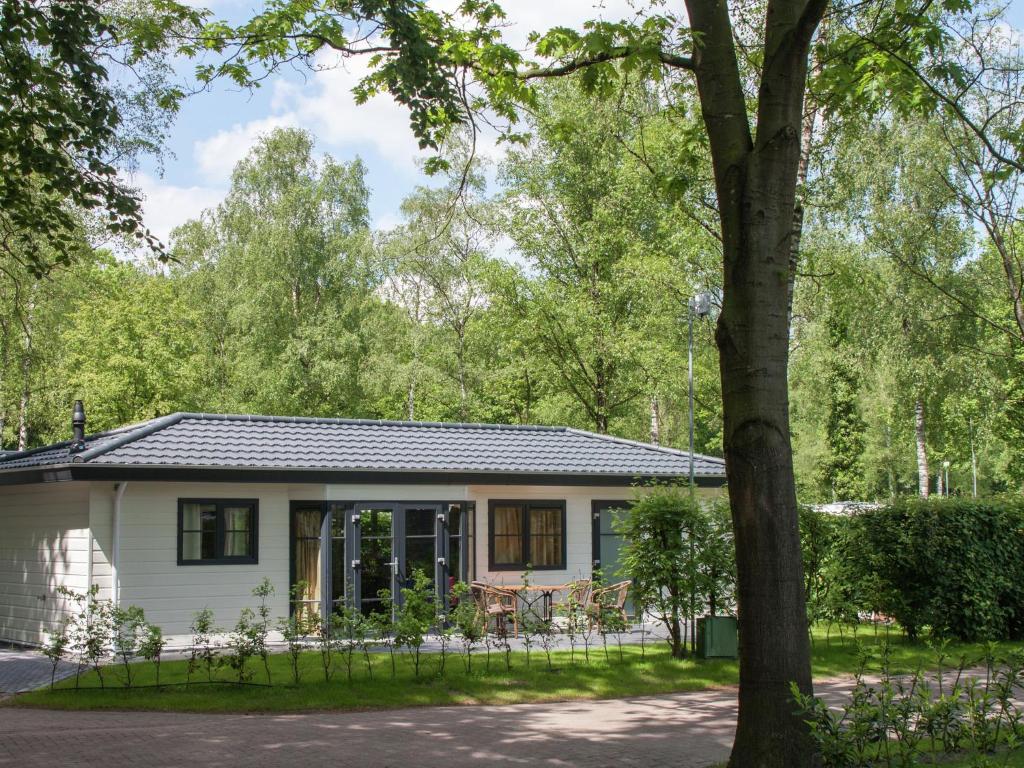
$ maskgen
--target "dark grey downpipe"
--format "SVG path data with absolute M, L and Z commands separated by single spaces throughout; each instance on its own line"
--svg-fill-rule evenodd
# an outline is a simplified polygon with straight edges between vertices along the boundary
M 82 400 L 76 400 L 73 407 L 72 424 L 72 443 L 71 450 L 76 452 L 82 450 L 85 446 L 85 437 L 86 417 Z

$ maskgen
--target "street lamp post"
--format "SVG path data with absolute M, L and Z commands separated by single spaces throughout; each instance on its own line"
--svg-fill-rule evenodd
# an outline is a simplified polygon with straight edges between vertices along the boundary
M 945 459 L 942 463 L 944 474 L 944 494 L 947 498 L 949 495 L 949 473 L 950 461 Z
M 689 395 L 689 471 L 690 493 L 692 498 L 695 491 L 694 445 L 695 439 L 694 414 L 694 379 L 693 356 L 694 352 L 693 329 L 694 316 L 701 318 L 710 316 L 712 308 L 712 294 L 708 292 L 703 292 L 695 295 L 688 300 L 688 373 Z
M 693 323 L 695 314 L 699 319 L 711 315 L 712 297 L 710 293 L 702 292 L 690 298 L 688 304 L 688 374 L 689 396 L 689 489 L 691 500 L 695 495 L 694 443 L 695 441 L 694 414 Z M 691 651 L 696 651 L 696 627 L 695 623 L 696 597 L 695 583 L 691 591 L 690 610 L 690 639 Z M 692 530 L 690 536 L 690 561 L 692 566 L 695 556 Z

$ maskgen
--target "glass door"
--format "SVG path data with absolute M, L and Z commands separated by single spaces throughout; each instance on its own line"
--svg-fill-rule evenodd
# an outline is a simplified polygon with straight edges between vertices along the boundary
M 409 587 L 413 585 L 415 572 L 420 571 L 429 578 L 436 592 L 438 558 L 443 556 L 443 552 L 438 552 L 438 533 L 439 523 L 443 523 L 443 516 L 439 518 L 441 511 L 441 505 L 423 505 L 419 506 L 404 506 L 399 509 L 401 545 L 398 550 L 400 587 Z
M 354 601 L 365 615 L 384 609 L 384 598 L 381 593 L 387 591 L 394 599 L 398 594 L 399 563 L 394 542 L 397 512 L 396 506 L 373 504 L 369 505 L 356 505 L 350 514 L 351 530 L 353 545 L 349 568 L 349 576 L 352 587 Z
M 593 567 L 595 574 L 600 573 L 601 581 L 605 584 L 612 584 L 623 581 L 629 578 L 622 566 L 621 550 L 625 539 L 618 531 L 617 520 L 629 514 L 630 501 L 594 501 L 593 505 L 592 542 Z M 633 615 L 632 600 L 628 598 L 625 606 L 628 614 Z
M 412 585 L 414 573 L 419 570 L 427 576 L 436 593 L 447 602 L 450 589 L 456 580 L 466 580 L 470 561 L 472 502 L 428 502 L 424 503 L 295 501 L 291 506 L 291 583 L 293 587 L 292 610 L 310 617 L 316 615 L 325 616 L 344 605 L 355 605 L 366 614 L 387 609 L 380 592 L 388 592 L 396 602 L 401 601 L 401 589 Z

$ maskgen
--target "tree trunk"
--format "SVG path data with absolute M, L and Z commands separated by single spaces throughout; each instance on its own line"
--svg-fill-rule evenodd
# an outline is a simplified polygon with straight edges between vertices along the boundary
M 457 369 L 460 399 L 460 420 L 464 422 L 468 420 L 468 412 L 467 403 L 468 399 L 465 370 L 466 369 L 465 356 L 465 330 L 462 326 L 457 333 Z
M 605 367 L 603 357 L 597 357 L 594 366 L 594 392 L 595 430 L 600 434 L 607 434 L 609 429 L 609 402 Z
M 22 324 L 23 332 L 23 343 L 21 359 L 21 394 L 19 404 L 17 450 L 22 451 L 28 448 L 28 412 L 31 396 L 31 384 L 30 380 L 33 345 L 33 329 L 34 299 L 30 298 L 27 304 Z
M 916 448 L 920 496 L 926 499 L 929 495 L 930 479 L 927 456 L 925 410 L 924 402 L 919 397 L 915 403 L 915 430 Z
M 937 481 L 936 485 L 937 489 L 937 494 L 940 498 L 945 495 L 945 489 L 944 484 L 943 473 L 941 469 L 937 473 Z
M 997 223 L 993 221 L 987 225 L 990 236 L 999 254 L 1007 282 L 1007 289 L 1016 322 L 1021 334 L 1021 338 L 1024 339 L 1024 289 L 1019 278 L 1021 273 L 1021 268 L 1010 253 L 1007 244 Z
M 727 5 L 720 1 L 686 0 L 695 39 L 695 70 L 703 117 L 709 136 L 721 224 L 724 262 L 723 305 L 716 332 L 722 381 L 725 458 L 737 558 L 737 597 L 740 637 L 740 680 L 737 728 L 729 764 L 731 768 L 803 768 L 816 762 L 806 723 L 795 713 L 790 687 L 793 682 L 803 694 L 812 692 L 810 654 L 788 410 L 789 281 L 804 94 L 810 40 L 825 8 L 825 0 L 770 0 L 766 11 L 765 56 L 758 96 L 756 141 L 751 134 Z
M 657 396 L 652 396 L 650 400 L 650 442 L 654 445 L 660 445 L 661 440 L 660 431 L 660 413 L 659 402 Z

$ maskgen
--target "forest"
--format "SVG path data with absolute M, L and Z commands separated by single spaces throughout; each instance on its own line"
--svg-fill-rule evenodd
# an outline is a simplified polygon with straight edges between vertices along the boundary
M 358 157 L 330 158 L 307 130 L 279 129 L 264 135 L 235 169 L 224 201 L 173 232 L 168 261 L 82 243 L 80 258 L 41 277 L 13 266 L 0 287 L 0 421 L 4 449 L 21 449 L 67 438 L 69 404 L 77 397 L 87 402 L 90 430 L 101 430 L 179 410 L 439 421 L 561 424 L 684 449 L 687 445 L 687 301 L 695 292 L 717 290 L 722 252 L 704 146 L 679 137 L 697 134 L 692 101 L 627 78 L 610 95 L 593 95 L 572 79 L 544 86 L 543 107 L 529 118 L 529 140 L 494 161 L 458 134 L 443 147 L 449 170 L 405 196 L 401 225 L 383 232 L 370 226 L 365 168 Z M 789 389 L 797 486 L 801 501 L 871 500 L 920 491 L 969 495 L 1020 489 L 1024 480 L 1024 334 L 1014 318 L 1012 258 L 1021 269 L 1014 203 L 1020 181 L 1010 178 L 987 208 L 970 196 L 971 158 L 958 154 L 942 124 L 893 116 L 866 126 L 823 113 L 814 124 L 804 170 L 802 260 L 793 295 Z M 696 449 L 721 456 L 722 424 L 719 366 L 712 319 L 695 321 Z

